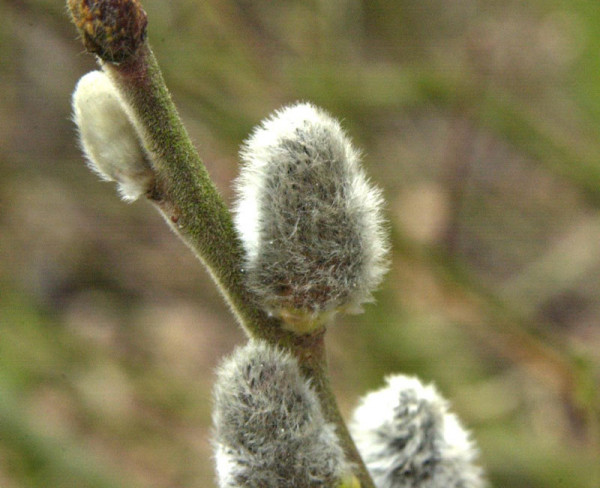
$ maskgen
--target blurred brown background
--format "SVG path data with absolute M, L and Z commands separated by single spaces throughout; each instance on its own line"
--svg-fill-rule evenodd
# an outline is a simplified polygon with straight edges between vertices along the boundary
M 362 316 L 340 318 L 328 337 L 332 374 L 344 413 L 348 416 L 360 395 L 381 385 L 384 374 L 406 372 L 436 383 L 474 434 L 494 487 L 543 488 L 596 488 L 600 487 L 600 10 L 596 0 L 481 1 L 475 0 L 322 0 L 281 2 L 238 0 L 143 0 L 149 16 L 149 38 L 190 133 L 225 199 L 231 203 L 231 181 L 237 173 L 237 147 L 254 125 L 278 106 L 300 99 L 313 101 L 340 118 L 357 145 L 364 149 L 366 167 L 373 180 L 384 189 L 393 243 L 393 266 L 377 298 Z M 70 119 L 70 94 L 78 78 L 96 65 L 84 52 L 60 0 L 2 0 L 0 38 L 0 487 L 205 487 L 214 482 L 210 443 L 210 389 L 218 359 L 245 340 L 204 270 L 145 201 L 129 205 L 119 202 L 112 184 L 102 183 L 85 167 Z

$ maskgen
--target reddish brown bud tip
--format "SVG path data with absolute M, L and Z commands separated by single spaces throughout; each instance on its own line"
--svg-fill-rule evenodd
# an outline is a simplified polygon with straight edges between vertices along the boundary
M 103 61 L 118 63 L 124 61 L 135 53 L 144 43 L 146 36 L 147 16 L 138 0 L 68 0 L 68 6 L 74 21 L 82 37 L 85 46 L 88 51 L 99 56 Z

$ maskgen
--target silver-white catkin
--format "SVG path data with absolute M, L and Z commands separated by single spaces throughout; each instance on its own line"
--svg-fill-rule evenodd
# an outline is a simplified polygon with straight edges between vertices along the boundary
M 260 341 L 253 341 L 244 347 L 237 349 L 219 368 L 214 393 L 215 408 L 213 416 L 215 432 L 214 440 L 218 479 L 220 488 L 277 488 L 286 486 L 298 488 L 329 488 L 335 486 L 340 478 L 347 472 L 347 466 L 333 426 L 324 420 L 316 394 L 300 373 L 297 362 L 292 356 Z
M 246 269 L 249 286 L 270 313 L 285 317 L 285 313 L 311 319 L 343 309 L 353 312 L 360 311 L 360 304 L 370 299 L 372 290 L 379 284 L 386 269 L 387 238 L 383 228 L 381 192 L 370 183 L 360 165 L 359 155 L 337 121 L 320 109 L 306 102 L 282 108 L 260 124 L 243 145 L 240 154 L 243 163 L 236 187 L 235 222 L 246 252 Z
M 449 412 L 447 402 L 440 396 L 432 385 L 425 386 L 416 378 L 400 375 L 387 377 L 387 384 L 384 388 L 366 395 L 354 413 L 350 429 L 362 457 L 378 488 L 481 488 L 486 486 L 482 470 L 476 463 L 477 449 L 455 415 Z
M 119 193 L 124 200 L 133 201 L 146 192 L 153 181 L 154 175 L 139 136 L 125 111 L 122 99 L 107 75 L 100 71 L 91 71 L 79 80 L 72 97 L 73 117 L 78 129 L 82 148 L 88 161 L 88 166 L 106 180 L 117 182 Z

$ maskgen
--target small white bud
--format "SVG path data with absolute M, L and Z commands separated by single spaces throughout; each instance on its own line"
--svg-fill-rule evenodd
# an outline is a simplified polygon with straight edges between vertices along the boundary
M 126 113 L 123 100 L 106 74 L 100 71 L 91 71 L 79 80 L 72 97 L 73 117 L 78 128 L 82 148 L 88 161 L 88 166 L 104 179 L 117 182 L 119 192 L 124 200 L 133 201 L 148 191 L 153 180 L 154 175 L 137 131 Z
M 277 488 L 283 486 L 293 486 L 297 488 L 334 487 L 349 471 L 333 425 L 325 422 L 316 394 L 301 374 L 296 360 L 290 355 L 259 341 L 253 342 L 238 350 L 220 366 L 214 392 L 215 407 L 213 417 L 215 429 L 215 449 L 218 479 L 220 488 Z
M 387 378 L 387 386 L 364 397 L 354 413 L 350 429 L 360 453 L 378 488 L 480 488 L 486 486 L 481 468 L 476 465 L 477 451 L 466 430 L 461 426 L 457 417 L 448 411 L 448 405 L 432 385 L 425 386 L 416 378 L 399 375 Z
M 370 184 L 359 164 L 359 155 L 337 121 L 320 109 L 306 103 L 300 103 L 282 109 L 263 121 L 244 144 L 240 153 L 243 163 L 236 187 L 238 196 L 235 208 L 235 222 L 246 252 L 248 284 L 268 312 L 282 317 L 295 331 L 305 332 L 322 323 L 339 309 L 355 312 L 360 311 L 360 304 L 370 299 L 372 290 L 379 284 L 386 269 L 387 244 L 381 216 L 382 193 Z

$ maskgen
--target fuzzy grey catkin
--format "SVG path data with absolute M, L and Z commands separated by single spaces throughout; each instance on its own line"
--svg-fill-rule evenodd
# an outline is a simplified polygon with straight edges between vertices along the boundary
M 359 155 L 337 121 L 322 110 L 308 103 L 298 103 L 278 111 L 256 128 L 242 147 L 240 154 L 243 163 L 236 187 L 238 196 L 235 207 L 235 222 L 246 252 L 246 268 L 248 283 L 266 310 L 285 319 L 290 323 L 307 324 L 319 323 L 339 309 L 355 312 L 360 310 L 360 304 L 370 299 L 372 290 L 379 284 L 386 269 L 387 240 L 383 227 L 381 211 L 382 199 L 380 191 L 370 184 L 359 162 Z
M 476 465 L 477 451 L 466 430 L 461 426 L 457 417 L 448 411 L 448 405 L 432 385 L 425 386 L 416 378 L 399 375 L 387 378 L 387 386 L 365 396 L 354 413 L 350 429 L 359 450 L 378 488 L 481 488 L 486 486 L 481 468 Z
M 254 341 L 239 349 L 219 367 L 214 393 L 214 403 L 215 451 L 219 484 L 220 488 L 278 488 L 288 486 L 298 488 L 333 488 L 348 470 L 336 435 L 334 426 L 325 422 L 315 392 L 301 375 L 296 360 L 289 355 L 261 341 Z
M 154 174 L 136 129 L 125 112 L 123 101 L 107 75 L 100 71 L 93 71 L 81 77 L 72 96 L 73 118 L 78 128 L 82 148 L 88 161 L 88 166 L 105 180 L 117 182 L 118 190 L 122 198 L 127 201 L 134 201 L 148 190 L 154 178 Z

